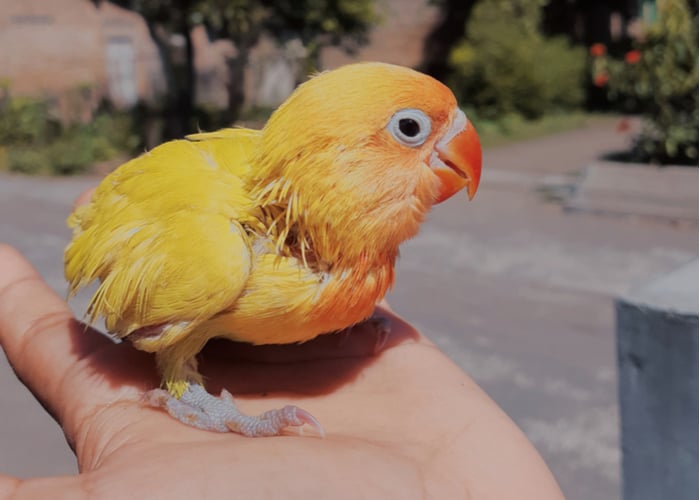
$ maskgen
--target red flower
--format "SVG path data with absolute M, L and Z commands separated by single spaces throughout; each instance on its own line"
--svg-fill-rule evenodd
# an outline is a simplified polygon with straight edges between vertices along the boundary
M 641 58 L 641 54 L 640 51 L 636 50 L 632 50 L 628 52 L 627 52 L 625 56 L 625 61 L 629 64 L 635 64 L 639 62 Z
M 605 45 L 601 43 L 594 43 L 590 48 L 590 52 L 591 56 L 596 57 L 600 57 L 606 54 L 607 50 Z
M 616 128 L 618 132 L 623 133 L 628 131 L 631 127 L 630 122 L 627 118 L 623 118 L 618 124 Z
M 605 73 L 600 73 L 596 75 L 595 76 L 593 82 L 595 86 L 600 87 L 602 87 L 606 85 L 609 80 L 609 76 Z

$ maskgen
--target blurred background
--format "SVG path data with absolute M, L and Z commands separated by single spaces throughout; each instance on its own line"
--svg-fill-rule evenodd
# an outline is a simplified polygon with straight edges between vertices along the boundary
M 64 222 L 73 198 L 126 159 L 171 138 L 233 124 L 260 127 L 274 109 L 310 74 L 354 61 L 375 60 L 415 67 L 449 84 L 479 132 L 485 147 L 483 184 L 474 203 L 454 199 L 436 208 L 419 236 L 405 246 L 390 302 L 480 383 L 528 435 L 553 470 L 569 499 L 619 499 L 622 493 L 615 301 L 698 257 L 698 4 L 687 0 L 131 0 L 0 0 L 0 240 L 21 248 L 58 292 L 63 294 L 62 249 L 70 238 Z M 75 472 L 75 463 L 58 429 L 24 390 L 4 360 L 0 365 L 0 470 L 26 477 Z M 697 473 L 697 380 L 694 407 L 681 413 L 695 421 L 695 467 Z M 79 300 L 73 307 L 82 314 L 85 304 Z M 697 298 L 697 270 L 691 286 Z

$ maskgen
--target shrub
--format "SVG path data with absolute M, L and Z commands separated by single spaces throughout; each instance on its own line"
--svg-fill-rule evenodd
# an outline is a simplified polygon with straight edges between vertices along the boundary
M 641 112 L 644 119 L 644 127 L 635 144 L 635 156 L 640 160 L 664 163 L 672 162 L 698 164 L 698 19 L 690 14 L 685 0 L 664 0 L 660 5 L 658 21 L 650 27 L 635 47 L 621 58 L 609 56 L 602 45 L 598 44 L 591 47 L 593 84 L 606 88 L 609 98 L 615 102 L 621 103 L 629 110 Z
M 108 158 L 109 156 L 101 152 L 100 145 L 96 142 L 100 140 L 83 127 L 76 127 L 75 129 L 63 134 L 61 138 L 51 143 L 48 148 L 49 155 L 51 159 L 51 172 L 60 175 L 78 174 L 83 172 L 94 163 Z
M 100 110 L 90 124 L 63 124 L 53 117 L 45 100 L 25 97 L 11 97 L 5 87 L 0 100 L 0 169 L 27 174 L 54 174 L 65 175 L 81 173 L 97 162 L 113 158 L 122 151 L 131 152 L 139 145 L 139 137 L 133 132 L 134 123 L 129 115 L 108 110 Z
M 585 53 L 583 49 L 572 47 L 565 38 L 545 38 L 539 30 L 542 6 L 547 2 L 543 0 L 481 0 L 474 8 L 466 29 L 467 36 L 450 54 L 450 63 L 454 73 L 450 83 L 461 101 L 473 107 L 480 116 L 493 119 L 515 113 L 528 118 L 536 118 L 548 112 L 571 109 L 579 106 L 584 100 Z
M 0 103 L 0 144 L 10 144 L 14 143 L 21 144 L 46 142 L 49 138 L 51 131 L 55 128 L 51 122 L 45 102 L 25 97 L 11 98 L 7 95 Z
M 50 168 L 50 163 L 49 156 L 46 149 L 40 149 L 24 146 L 19 146 L 10 148 L 7 155 L 7 168 L 13 172 L 28 174 L 35 174 L 48 172 Z

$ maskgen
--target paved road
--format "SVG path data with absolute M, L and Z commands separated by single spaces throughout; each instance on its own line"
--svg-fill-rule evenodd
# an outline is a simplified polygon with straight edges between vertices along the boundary
M 390 298 L 393 307 L 416 324 L 489 392 L 523 429 L 545 457 L 570 500 L 619 499 L 619 459 L 614 338 L 613 297 L 654 276 L 671 270 L 697 256 L 698 226 L 631 217 L 617 217 L 565 212 L 559 204 L 539 188 L 542 184 L 565 183 L 601 153 L 624 148 L 629 137 L 616 133 L 613 122 L 600 122 L 580 130 L 487 151 L 482 187 L 474 203 L 452 199 L 434 210 L 420 235 L 404 246 L 398 269 L 397 286 Z M 33 261 L 54 288 L 64 293 L 60 253 L 69 236 L 63 221 L 73 198 L 94 181 L 90 179 L 31 179 L 0 176 L 0 240 L 16 245 Z M 76 464 L 57 427 L 16 380 L 4 361 L 0 362 L 0 408 L 3 424 L 0 428 L 0 470 L 23 476 L 71 473 Z

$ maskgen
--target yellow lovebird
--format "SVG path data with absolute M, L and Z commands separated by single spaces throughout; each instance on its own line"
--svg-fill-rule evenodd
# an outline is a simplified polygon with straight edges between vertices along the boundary
M 97 279 L 100 283 L 86 314 L 91 323 L 103 317 L 109 333 L 130 340 L 137 349 L 155 353 L 164 388 L 148 392 L 147 399 L 184 423 L 210 431 L 234 431 L 250 436 L 277 435 L 286 426 L 320 425 L 309 413 L 293 405 L 252 417 L 238 411 L 230 394 L 224 390 L 219 398 L 205 391 L 195 357 L 210 338 L 221 337 L 253 344 L 282 344 L 303 342 L 324 333 L 337 332 L 368 319 L 393 282 L 399 244 L 416 234 L 430 207 L 465 188 L 471 200 L 477 190 L 481 169 L 481 150 L 477 134 L 447 87 L 430 77 L 407 68 L 379 63 L 358 63 L 319 74 L 303 84 L 275 111 L 261 131 L 233 127 L 168 142 L 122 165 L 102 181 L 89 204 L 77 208 L 68 219 L 75 233 L 65 252 L 65 273 L 71 294 Z

